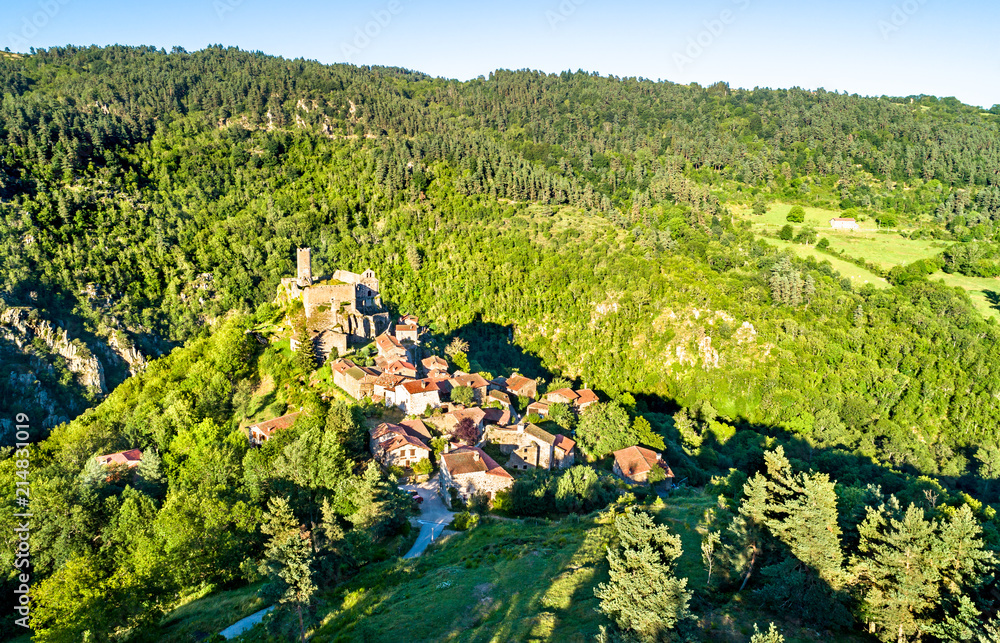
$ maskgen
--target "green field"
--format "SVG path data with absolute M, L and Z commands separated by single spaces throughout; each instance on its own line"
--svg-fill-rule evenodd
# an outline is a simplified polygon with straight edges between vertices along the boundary
M 982 278 L 937 272 L 930 276 L 931 280 L 941 279 L 948 285 L 964 289 L 969 295 L 978 311 L 986 317 L 992 317 L 1000 321 L 1000 278 Z
M 836 271 L 844 277 L 849 278 L 855 287 L 860 287 L 866 284 L 870 284 L 878 288 L 885 288 L 889 285 L 884 278 L 854 264 L 819 251 L 814 246 L 801 244 L 770 238 L 763 238 L 767 243 L 775 246 L 782 250 L 789 249 L 801 258 L 812 257 L 821 262 L 828 261 Z
M 862 230 L 856 232 L 830 229 L 829 218 L 841 216 L 842 212 L 805 206 L 805 222 L 801 224 L 791 224 L 796 230 L 807 225 L 815 228 L 820 236 L 829 239 L 831 249 L 843 252 L 852 257 L 861 258 L 887 269 L 938 255 L 949 243 L 940 241 L 907 239 L 895 233 L 877 232 L 874 221 L 860 222 Z M 787 224 L 786 217 L 792 206 L 788 204 L 773 204 L 765 215 L 756 216 L 744 211 L 739 216 L 752 222 L 756 230 L 774 232 Z

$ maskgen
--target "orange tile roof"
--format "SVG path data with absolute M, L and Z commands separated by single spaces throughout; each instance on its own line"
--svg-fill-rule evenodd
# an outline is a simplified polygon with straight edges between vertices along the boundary
M 418 434 L 424 438 L 429 440 L 431 438 L 431 434 L 429 430 L 422 420 L 418 419 L 408 419 L 406 420 L 402 420 L 399 424 L 408 428 L 415 433 Z
M 290 427 L 294 422 L 301 412 L 296 412 L 288 414 L 262 422 L 254 424 L 249 427 L 250 430 L 256 428 L 267 437 L 270 437 L 274 431 Z
M 619 468 L 625 476 L 631 477 L 637 474 L 650 471 L 653 466 L 658 464 L 665 469 L 667 477 L 675 477 L 667 464 L 658 458 L 656 452 L 646 448 L 638 446 L 632 446 L 614 452 L 614 457 Z
M 102 465 L 114 464 L 121 465 L 126 465 L 130 468 L 136 467 L 140 464 L 142 453 L 140 449 L 132 449 L 105 455 L 100 455 L 96 457 L 97 461 Z
M 441 455 L 442 462 L 452 475 L 458 475 L 482 472 L 504 478 L 513 479 L 513 477 L 484 452 L 477 447 L 469 446 L 462 446 Z
M 402 385 L 409 395 L 423 393 L 440 391 L 437 383 L 428 379 L 421 379 L 403 383 Z
M 575 401 L 578 396 L 576 392 L 569 388 L 563 388 L 555 391 L 551 391 L 546 393 L 545 397 L 548 398 L 551 396 L 560 396 L 571 401 Z
M 561 434 L 557 434 L 555 437 L 554 446 L 561 448 L 567 454 L 571 453 L 575 447 L 575 441 Z
M 574 404 L 581 405 L 589 403 L 598 402 L 599 400 L 595 392 L 589 389 L 584 389 L 576 391 L 578 396 L 574 403 Z
M 430 356 L 422 360 L 421 363 L 427 370 L 447 370 L 448 362 L 438 356 Z
M 455 375 L 452 379 L 456 381 L 459 385 L 474 388 L 483 388 L 488 386 L 488 382 L 481 376 L 477 374 L 461 374 L 459 375 Z

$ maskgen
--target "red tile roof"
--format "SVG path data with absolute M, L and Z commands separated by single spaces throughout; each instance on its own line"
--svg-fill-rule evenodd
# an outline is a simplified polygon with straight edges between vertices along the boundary
M 536 384 L 535 380 L 523 376 L 516 373 L 507 378 L 506 388 L 513 393 L 517 395 L 521 395 L 520 390 L 527 386 L 530 388 Z
M 421 379 L 403 383 L 402 385 L 408 394 L 412 395 L 422 393 L 440 391 L 437 383 L 429 379 Z
M 255 428 L 269 438 L 274 431 L 290 427 L 301 413 L 299 411 L 294 413 L 288 414 L 262 422 L 254 424 L 249 427 L 251 431 Z
M 557 434 L 555 437 L 554 446 L 562 449 L 567 454 L 571 453 L 575 447 L 575 441 L 561 434 Z
M 462 374 L 456 374 L 452 379 L 460 385 L 472 388 L 484 388 L 488 386 L 488 382 L 481 376 L 477 374 L 470 374 L 464 373 Z
M 578 397 L 574 402 L 577 406 L 600 401 L 594 391 L 589 389 L 584 389 L 576 391 Z
M 403 360 L 396 360 L 386 366 L 384 370 L 389 373 L 396 374 L 403 372 L 416 372 L 416 367 L 412 364 Z
M 113 464 L 122 465 L 126 465 L 130 468 L 136 467 L 140 464 L 142 453 L 140 449 L 132 449 L 105 455 L 100 455 L 96 457 L 99 464 L 104 465 Z
M 408 419 L 406 420 L 402 420 L 399 424 L 406 427 L 415 433 L 427 440 L 431 439 L 431 434 L 429 430 L 422 420 L 418 419 Z
M 579 396 L 571 389 L 567 388 L 564 388 L 554 391 L 547 392 L 545 397 L 548 398 L 551 396 L 560 396 L 570 401 L 574 401 Z
M 510 411 L 506 409 L 490 409 L 488 408 L 483 410 L 485 415 L 484 420 L 485 424 L 502 425 L 500 426 L 506 425 L 510 422 L 511 416 Z
M 675 477 L 667 464 L 660 459 L 655 451 L 639 446 L 632 446 L 614 452 L 614 457 L 619 468 L 625 476 L 631 477 L 637 474 L 650 471 L 652 467 L 657 464 L 665 469 L 667 477 Z
M 462 446 L 441 455 L 442 463 L 453 476 L 458 475 L 482 472 L 504 478 L 513 479 L 513 477 L 484 452 L 477 447 L 469 446 Z
M 421 363 L 428 371 L 439 370 L 446 371 L 448 366 L 447 361 L 438 356 L 431 356 L 422 360 Z
M 413 324 L 399 324 L 395 326 L 395 333 L 406 332 L 416 332 L 420 329 L 417 325 Z

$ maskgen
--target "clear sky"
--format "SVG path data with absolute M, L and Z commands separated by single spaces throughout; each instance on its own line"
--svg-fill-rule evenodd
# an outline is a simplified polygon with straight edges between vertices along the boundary
M 722 79 L 734 87 L 817 87 L 866 95 L 935 94 L 986 107 L 1000 102 L 1000 2 L 983 0 L 709 0 L 704 2 L 605 0 L 471 0 L 466 2 L 418 0 L 290 1 L 278 3 L 261 0 L 172 0 L 156 2 L 113 0 L 4 0 L 0 5 L 0 46 L 16 51 L 67 44 L 144 44 L 167 48 L 177 45 L 191 51 L 217 43 L 293 58 L 302 57 L 327 63 L 340 62 L 401 66 L 435 75 L 467 80 L 499 68 L 528 68 L 551 72 L 582 69 L 599 73 L 708 84 Z

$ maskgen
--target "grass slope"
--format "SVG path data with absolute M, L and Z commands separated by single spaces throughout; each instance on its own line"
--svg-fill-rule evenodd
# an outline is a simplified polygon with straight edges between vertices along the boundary
M 931 280 L 941 279 L 947 285 L 964 289 L 969 295 L 978 311 L 985 317 L 992 317 L 1000 321 L 1000 278 L 990 278 L 972 277 L 956 274 L 949 274 L 939 271 L 930 276 Z
M 869 283 L 878 288 L 888 287 L 888 282 L 884 279 L 867 270 L 849 262 L 819 251 L 814 246 L 791 242 L 765 237 L 764 241 L 781 249 L 789 249 L 801 258 L 812 257 L 821 262 L 828 261 L 841 276 L 849 278 L 854 286 L 858 287 Z

